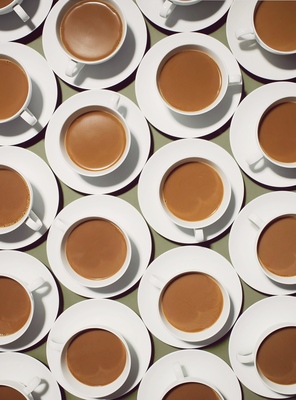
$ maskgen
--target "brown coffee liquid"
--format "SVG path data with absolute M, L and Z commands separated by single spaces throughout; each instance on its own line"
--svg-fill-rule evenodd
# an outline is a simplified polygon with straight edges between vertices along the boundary
M 60 36 L 63 44 L 66 50 L 75 57 L 81 60 L 88 61 L 98 61 L 107 57 L 116 50 L 121 40 L 123 32 L 123 24 L 116 10 L 111 6 L 101 1 L 92 0 L 94 1 L 82 1 L 77 3 L 68 10 L 62 20 L 60 28 Z
M 161 300 L 162 311 L 169 323 L 178 329 L 187 332 L 198 332 L 208 328 L 216 322 L 222 312 L 223 306 L 223 296 L 217 283 L 208 275 L 201 273 L 191 272 L 193 273 L 186 273 L 176 278 L 168 285 L 163 294 Z
M 20 392 L 15 389 L 11 387 L 5 386 L 0 385 L 0 399 L 7 400 L 25 400 L 25 398 Z
M 266 227 L 261 234 L 258 242 L 257 249 L 258 258 L 263 267 L 274 274 L 285 277 L 294 276 L 296 275 L 296 216 L 290 215 L 275 219 Z
M 192 382 L 187 382 L 189 383 L 184 383 L 177 386 L 170 390 L 163 398 L 163 400 L 219 400 L 217 393 L 213 389 L 208 386 L 204 384 Z
M 71 342 L 67 351 L 67 364 L 70 371 L 76 379 L 85 384 L 91 386 L 98 386 L 110 384 L 118 378 L 124 370 L 126 362 L 126 350 L 123 343 L 117 336 L 110 332 L 102 329 L 90 329 L 84 331 L 76 336 Z
M 103 279 L 108 278 L 118 272 L 124 263 L 127 255 L 127 245 L 122 232 L 116 225 L 109 221 L 102 219 L 93 219 L 83 222 L 73 229 L 68 238 L 65 245 L 66 255 L 69 263 L 75 272 L 88 279 Z
M 0 8 L 3 8 L 10 4 L 12 1 L 13 0 L 0 0 Z
M 30 201 L 30 194 L 29 189 L 26 183 L 20 174 L 15 171 L 8 169 L 0 169 L 0 227 L 4 227 L 9 226 L 19 221 L 24 215 L 27 212 Z
M 276 383 L 285 385 L 296 384 L 296 327 L 286 327 L 278 330 L 269 335 L 262 343 L 257 354 L 257 365 L 262 374 L 270 380 Z
M 166 206 L 172 214 L 181 219 L 187 221 L 200 221 L 211 216 L 218 208 L 222 202 L 224 191 L 223 183 L 218 173 L 212 167 L 205 163 L 197 161 L 183 163 L 172 170 L 166 179 L 163 185 L 162 192 L 163 199 Z
M 22 107 L 26 101 L 28 94 L 29 86 L 26 74 L 18 65 L 11 61 L 2 57 L 0 61 L 0 120 L 4 120 L 9 118 L 15 115 Z
M 182 111 L 189 112 L 199 111 L 207 107 L 213 103 L 219 94 L 221 89 L 221 73 L 219 68 L 215 61 L 209 56 L 201 51 L 193 50 L 184 50 L 174 55 L 166 61 L 159 73 L 158 78 L 158 85 L 160 92 L 165 100 L 172 106 L 177 109 Z
M 7 277 L 2 276 L 0 279 L 0 336 L 9 335 L 15 333 L 23 327 L 27 321 L 30 315 L 31 309 L 31 305 L 29 297 L 25 289 L 19 283 L 12 279 Z
M 296 163 L 296 137 L 295 133 L 296 119 L 296 102 L 283 102 L 273 107 L 265 113 L 260 122 L 258 134 L 260 144 L 265 153 L 274 160 L 285 163 Z
M 267 0 L 265 1 L 260 1 L 259 5 L 257 8 L 254 19 L 254 24 L 257 32 L 262 41 L 270 47 L 277 50 L 284 51 L 292 51 L 296 50 L 296 25 L 295 21 L 296 9 L 296 2 L 288 0 L 286 1 Z
M 114 165 L 121 157 L 124 152 L 126 144 L 126 136 L 124 127 L 118 118 L 107 111 L 91 111 L 83 114 L 74 120 L 68 129 L 65 136 L 65 146 L 71 160 L 80 167 L 87 170 L 104 170 Z

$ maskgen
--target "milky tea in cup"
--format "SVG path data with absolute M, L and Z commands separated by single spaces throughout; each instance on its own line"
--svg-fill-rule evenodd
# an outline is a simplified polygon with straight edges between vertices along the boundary
M 41 382 L 40 378 L 36 376 L 31 379 L 28 383 L 24 384 L 20 382 L 0 378 L 0 398 L 4 400 L 34 400 L 32 393 L 39 386 Z
M 62 254 L 64 266 L 69 274 L 77 281 L 81 284 L 90 287 L 101 287 L 109 285 L 118 280 L 125 272 L 129 265 L 131 257 L 131 247 L 129 239 L 125 232 L 114 222 L 106 218 L 90 217 L 79 221 L 71 226 L 65 234 L 62 245 Z
M 126 21 L 122 11 L 114 0 L 83 0 L 75 3 L 70 7 L 72 2 L 68 2 L 62 10 L 57 21 L 57 35 L 62 47 L 72 60 L 66 70 L 66 74 L 70 76 L 77 74 L 82 67 L 86 64 L 92 65 L 107 61 L 116 54 L 123 44 L 126 34 Z

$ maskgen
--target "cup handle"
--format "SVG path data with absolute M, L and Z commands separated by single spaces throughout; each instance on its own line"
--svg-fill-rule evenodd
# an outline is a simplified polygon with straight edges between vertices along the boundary
M 265 221 L 260 218 L 260 217 L 255 214 L 254 215 L 253 213 L 249 215 L 248 218 L 250 221 L 250 222 L 254 224 L 256 228 L 260 229 L 265 225 Z
M 151 275 L 149 278 L 149 282 L 155 287 L 158 289 L 162 289 L 162 288 L 164 285 L 164 281 L 160 278 L 154 275 Z
M 71 59 L 70 60 L 66 68 L 66 70 L 65 72 L 67 76 L 72 77 L 76 76 L 81 70 L 85 65 L 84 63 L 80 63 L 75 61 Z
M 39 231 L 43 225 L 42 222 L 35 213 L 31 210 L 27 219 L 25 222 L 28 227 L 35 231 Z
M 30 125 L 33 126 L 36 124 L 37 120 L 36 118 L 31 111 L 27 108 L 20 115 L 22 119 Z
M 18 3 L 13 9 L 16 13 L 23 21 L 24 22 L 28 21 L 30 18 L 26 12 L 24 10 Z
M 37 377 L 32 378 L 25 387 L 24 390 L 27 395 L 28 395 L 34 391 L 40 384 L 41 383 L 41 379 L 40 378 L 36 376 Z
M 164 4 L 163 4 L 161 9 L 160 12 L 160 16 L 164 18 L 167 18 L 172 12 L 175 9 L 176 5 L 169 0 L 165 0 Z
M 173 364 L 173 368 L 176 378 L 177 379 L 179 380 L 184 378 L 185 376 L 183 372 L 182 366 L 177 362 Z
M 117 110 L 119 105 L 120 99 L 120 95 L 116 93 L 113 93 L 109 100 L 109 107 L 112 109 Z
M 235 35 L 238 40 L 255 40 L 256 38 L 255 34 L 252 27 L 250 26 L 246 28 L 240 28 L 235 31 Z
M 236 356 L 237 359 L 240 363 L 245 364 L 253 364 L 254 362 L 254 355 L 253 353 L 243 354 L 237 353 Z
M 45 281 L 44 280 L 42 277 L 39 277 L 37 278 L 33 281 L 28 284 L 28 289 L 32 292 L 34 291 L 44 284 Z
M 204 232 L 203 229 L 194 229 L 194 236 L 197 243 L 203 242 L 205 238 L 204 236 Z
M 262 153 L 260 151 L 256 151 L 256 152 L 248 157 L 247 157 L 246 161 L 249 166 L 252 166 L 256 164 L 264 157 Z
M 242 76 L 239 74 L 232 74 L 234 75 L 229 75 L 228 82 L 229 86 L 236 85 L 241 85 L 242 83 Z

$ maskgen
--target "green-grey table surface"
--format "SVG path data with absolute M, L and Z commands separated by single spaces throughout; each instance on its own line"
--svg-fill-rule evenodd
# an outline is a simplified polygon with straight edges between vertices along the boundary
M 245 194 L 242 207 L 258 196 L 272 191 L 272 189 L 259 184 L 252 180 L 242 171 L 245 188 Z M 182 245 L 167 240 L 150 227 L 153 246 L 150 262 L 166 251 Z M 166 344 L 151 334 L 152 352 L 150 366 L 160 358 L 179 349 Z M 213 240 L 202 245 L 214 250 L 231 262 L 228 250 L 229 228 L 224 234 Z M 202 349 L 214 354 L 230 365 L 228 354 L 229 333 L 221 340 Z M 153 24 L 144 16 L 148 31 L 147 50 L 160 40 L 175 33 L 165 31 Z M 58 282 L 60 288 L 61 298 L 59 314 L 74 304 L 85 299 L 81 296 L 72 292 Z M 229 48 L 226 36 L 226 15 L 214 25 L 200 32 L 215 37 Z M 241 67 L 244 84 L 242 99 L 255 89 L 270 82 L 255 77 Z M 267 296 L 252 289 L 241 280 L 243 291 L 243 301 L 240 314 L 251 305 Z M 221 146 L 231 154 L 229 135 L 230 120 L 223 128 L 206 138 Z M 46 251 L 46 234 L 42 241 L 20 251 L 25 251 L 39 260 L 50 269 Z M 35 153 L 47 162 L 44 144 L 45 128 L 35 139 L 19 146 L 26 148 Z M 166 144 L 176 139 L 163 134 L 149 124 L 151 135 L 151 150 L 150 155 Z M 133 183 L 114 195 L 118 196 L 131 204 L 141 212 L 137 196 L 137 179 Z M 135 73 L 115 88 L 109 88 L 119 92 L 137 104 L 135 92 Z M 18 41 L 34 49 L 44 56 L 42 45 L 42 26 L 27 37 Z M 137 296 L 138 284 L 130 290 L 113 300 L 127 305 L 139 315 L 139 311 L 137 303 Z M 85 195 L 73 190 L 62 182 L 58 180 L 62 194 L 63 202 L 60 206 L 59 211 L 70 203 Z M 37 359 L 47 366 L 46 349 L 46 338 L 32 348 L 26 350 L 23 352 Z M 78 92 L 78 91 L 57 77 L 57 84 L 59 88 L 60 95 L 57 103 L 57 107 L 64 101 Z M 241 384 L 243 400 L 258 400 L 263 398 Z M 137 400 L 137 387 L 120 398 L 127 400 Z M 62 398 L 68 400 L 75 400 L 80 399 L 61 388 Z M 292 191 L 296 188 L 288 188 Z

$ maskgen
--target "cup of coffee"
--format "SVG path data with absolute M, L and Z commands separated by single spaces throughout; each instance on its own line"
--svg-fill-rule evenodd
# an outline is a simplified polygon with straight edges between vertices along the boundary
M 186 376 L 183 371 L 182 365 L 176 362 L 172 366 L 176 378 L 171 384 L 166 387 L 162 396 L 160 400 L 173 400 L 196 399 L 219 400 L 224 400 L 224 398 L 217 388 L 213 384 L 206 380 L 198 377 L 192 376 Z
M 8 14 L 9 13 L 13 11 L 14 12 L 25 22 L 29 20 L 30 18 L 29 16 L 20 5 L 21 4 L 23 0 L 0 0 L 0 15 Z
M 248 218 L 253 225 L 257 230 L 256 240 L 254 246 L 254 253 L 260 267 L 267 277 L 273 281 L 281 284 L 290 285 L 296 284 L 296 271 L 295 248 L 295 243 L 294 239 L 296 234 L 296 214 L 289 213 L 285 214 L 281 213 L 277 213 L 271 218 L 265 220 L 253 212 Z
M 210 48 L 201 45 L 187 44 L 175 48 L 164 55 L 157 69 L 155 78 L 156 84 L 160 97 L 168 108 L 174 112 L 187 116 L 198 115 L 208 112 L 213 109 L 221 102 L 225 95 L 229 85 L 241 84 L 241 75 L 230 75 L 225 64 L 218 54 Z
M 56 26 L 56 35 L 62 48 L 69 59 L 65 72 L 67 76 L 74 77 L 86 65 L 96 65 L 108 61 L 118 53 L 125 40 L 127 29 L 127 24 L 126 19 L 119 2 L 112 0 L 83 0 L 78 2 L 68 1 L 61 10 L 58 16 Z
M 294 18 L 296 11 L 296 6 L 295 1 L 280 1 L 258 0 L 254 2 L 251 13 L 251 20 L 249 26 L 240 28 L 235 32 L 237 39 L 243 41 L 255 41 L 264 49 L 276 55 L 290 55 L 296 53 L 296 26 Z
M 18 170 L 6 164 L 0 164 L 0 235 L 9 233 L 20 227 L 23 223 L 33 230 L 37 231 L 41 229 L 42 225 L 42 222 L 32 210 L 33 200 L 33 191 L 29 180 Z
M 124 229 L 116 222 L 108 218 L 97 216 L 89 216 L 78 220 L 69 226 L 61 220 L 57 218 L 55 224 L 63 233 L 63 237 L 60 250 L 61 257 L 64 269 L 77 283 L 86 287 L 97 288 L 108 286 L 118 281 L 126 271 L 130 263 L 132 250 L 130 240 Z
M 103 104 L 96 104 L 78 108 L 67 118 L 61 130 L 60 137 L 60 146 L 63 157 L 69 166 L 75 172 L 81 175 L 89 177 L 96 177 L 105 175 L 111 173 L 121 166 L 129 153 L 131 142 L 131 136 L 129 128 L 124 118 L 117 109 L 120 97 L 114 94 L 108 101 Z
M 255 171 L 258 162 L 264 158 L 268 160 L 276 166 L 287 168 L 296 168 L 296 141 L 295 136 L 296 114 L 296 97 L 284 97 L 270 104 L 264 111 L 257 121 L 255 133 L 256 135 L 256 141 L 258 150 L 248 157 L 246 161 Z
M 1 88 L 0 95 L 0 124 L 8 122 L 20 117 L 32 127 L 37 122 L 36 118 L 29 109 L 28 106 L 31 100 L 32 94 L 32 83 L 29 75 L 22 64 L 14 58 L 6 54 L 0 54 L 0 84 Z
M 0 379 L 0 398 L 7 400 L 16 400 L 14 399 L 23 400 L 34 400 L 32 393 L 41 383 L 41 379 L 38 377 L 33 377 L 28 383 L 24 384 L 20 382 L 4 379 Z
M 70 334 L 66 337 L 52 338 L 49 345 L 54 351 L 58 351 L 60 355 L 60 365 L 63 376 L 71 387 L 79 393 L 87 397 L 101 398 L 112 394 L 118 390 L 125 382 L 129 375 L 131 366 L 131 357 L 128 345 L 123 336 L 119 333 L 109 327 L 94 324 L 94 325 L 80 328 Z
M 34 314 L 34 298 L 32 293 L 41 286 L 44 282 L 42 277 L 37 278 L 33 281 L 27 284 L 17 277 L 2 272 L 0 275 L 0 346 L 2 346 L 13 342 L 21 337 L 26 332 L 30 325 Z
M 205 273 L 200 271 L 192 270 L 172 275 L 165 280 L 155 275 L 150 275 L 150 281 L 151 285 L 158 289 L 158 307 L 161 320 L 167 330 L 178 339 L 188 342 L 201 342 L 211 338 L 223 329 L 228 319 L 230 311 L 230 300 L 228 292 L 222 283 L 209 273 Z
M 159 190 L 159 198 L 164 211 L 173 223 L 185 228 L 193 229 L 197 242 L 204 240 L 203 229 L 219 220 L 223 216 L 229 205 L 231 197 L 231 185 L 227 176 L 221 167 L 216 163 L 210 160 L 199 157 L 189 157 L 191 158 L 182 159 L 169 167 L 164 174 L 161 180 Z
M 165 0 L 162 6 L 160 12 L 160 16 L 164 18 L 165 18 L 169 17 L 174 9 L 178 6 L 187 6 L 195 4 L 201 1 L 202 0 Z
M 296 394 L 296 354 L 295 350 L 296 330 L 296 324 L 288 321 L 282 323 L 278 323 L 267 328 L 265 332 L 257 339 L 253 349 L 250 353 L 240 353 L 236 355 L 238 361 L 244 364 L 254 364 L 258 376 L 267 387 L 273 391 L 285 395 L 292 395 Z

